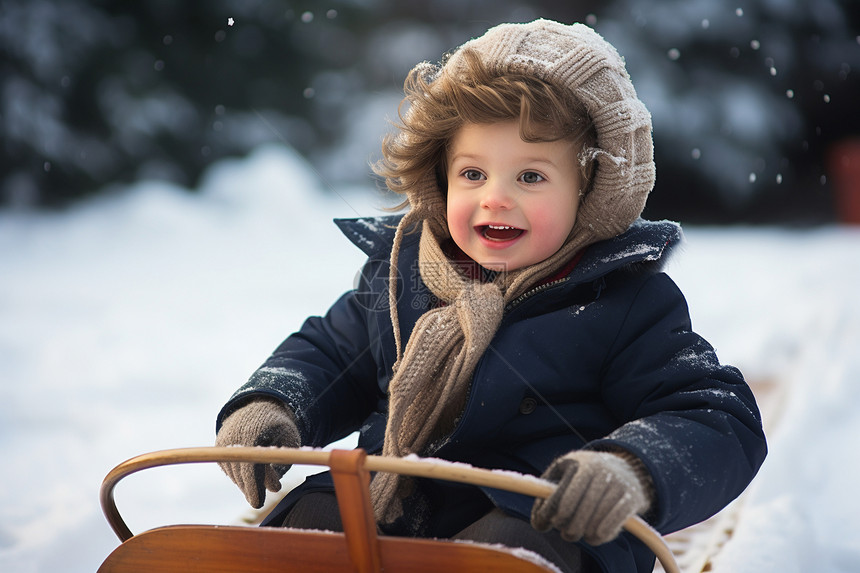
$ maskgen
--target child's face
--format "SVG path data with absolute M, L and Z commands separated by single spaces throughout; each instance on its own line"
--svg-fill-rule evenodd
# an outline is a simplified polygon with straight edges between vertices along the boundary
M 572 229 L 578 209 L 581 178 L 577 162 L 578 146 L 569 140 L 533 143 L 525 142 L 520 138 L 518 121 L 489 124 L 465 124 L 451 140 L 448 153 L 447 221 L 453 240 L 465 253 L 485 268 L 498 271 L 511 271 L 543 261 L 552 255 L 562 246 Z

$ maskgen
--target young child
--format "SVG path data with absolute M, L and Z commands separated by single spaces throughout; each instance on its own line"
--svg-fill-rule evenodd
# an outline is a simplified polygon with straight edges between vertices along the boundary
M 383 534 L 463 539 L 502 544 L 534 550 L 564 571 L 652 571 L 655 556 L 621 527 L 626 518 L 639 513 L 663 534 L 689 526 L 716 513 L 746 487 L 763 461 L 767 449 L 755 401 L 739 370 L 719 363 L 711 346 L 692 331 L 684 296 L 660 269 L 682 235 L 677 224 L 647 222 L 639 218 L 655 178 L 649 113 L 638 99 L 617 51 L 588 27 L 540 20 L 526 24 L 502 24 L 460 47 L 439 66 L 420 64 L 407 77 L 401 129 L 383 144 L 384 159 L 375 167 L 393 191 L 404 194 L 410 210 L 403 216 L 337 221 L 342 231 L 369 256 L 359 286 L 339 299 L 323 317 L 310 317 L 229 400 L 218 417 L 217 445 L 323 446 L 358 430 L 360 446 L 370 453 L 397 456 L 416 454 L 540 476 L 560 484 L 555 494 L 544 502 L 507 492 L 378 473 L 370 484 L 378 525 Z M 263 524 L 338 530 L 340 523 L 329 474 L 315 475 L 285 497 Z M 253 507 L 261 507 L 267 490 L 278 491 L 285 467 L 222 464 Z

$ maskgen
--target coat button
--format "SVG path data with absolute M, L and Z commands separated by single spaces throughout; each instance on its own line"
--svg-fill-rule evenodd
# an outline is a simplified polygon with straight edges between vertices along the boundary
M 537 406 L 537 400 L 531 397 L 525 397 L 521 402 L 519 408 L 519 413 L 526 415 L 530 414 L 534 412 Z

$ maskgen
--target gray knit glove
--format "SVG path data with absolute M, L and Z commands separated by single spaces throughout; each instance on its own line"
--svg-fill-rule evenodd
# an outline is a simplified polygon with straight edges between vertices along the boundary
M 232 412 L 224 421 L 216 437 L 215 446 L 261 446 L 300 447 L 301 440 L 292 411 L 279 401 L 267 398 L 258 398 Z M 287 465 L 238 463 L 240 462 L 220 462 L 219 466 L 244 494 L 249 504 L 255 508 L 261 508 L 265 500 L 265 490 L 276 492 L 281 489 L 280 479 L 291 466 Z
M 635 514 L 644 512 L 649 508 L 652 484 L 643 464 L 632 455 L 590 451 L 573 451 L 553 461 L 541 477 L 558 484 L 556 491 L 547 499 L 537 499 L 532 509 L 531 522 L 534 528 L 544 532 L 554 527 L 560 531 L 562 538 L 568 541 L 584 540 L 591 545 L 599 545 L 610 541 L 617 537 L 625 521 Z

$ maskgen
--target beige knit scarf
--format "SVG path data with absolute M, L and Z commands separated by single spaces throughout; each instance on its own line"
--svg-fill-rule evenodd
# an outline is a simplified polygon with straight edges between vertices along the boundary
M 390 308 L 398 357 L 389 386 L 389 410 L 382 455 L 400 457 L 412 454 L 430 455 L 453 431 L 465 405 L 476 364 L 487 349 L 499 326 L 505 305 L 525 292 L 540 280 L 557 272 L 589 241 L 590 233 L 573 232 L 561 249 L 544 262 L 508 273 L 499 273 L 493 282 L 486 283 L 465 278 L 445 255 L 441 246 L 448 237 L 445 225 L 433 220 L 424 220 L 419 245 L 419 268 L 422 279 L 431 292 L 446 304 L 427 311 L 418 319 L 402 353 L 396 302 L 397 257 L 404 229 L 415 225 L 419 214 L 410 212 L 402 220 L 395 235 L 391 261 Z M 402 502 L 413 490 L 414 483 L 411 479 L 388 473 L 377 473 L 371 484 L 371 493 L 377 521 L 390 524 L 403 514 Z

